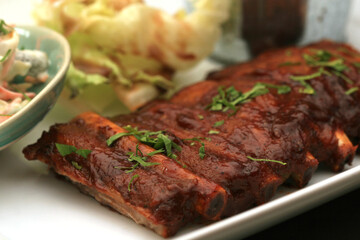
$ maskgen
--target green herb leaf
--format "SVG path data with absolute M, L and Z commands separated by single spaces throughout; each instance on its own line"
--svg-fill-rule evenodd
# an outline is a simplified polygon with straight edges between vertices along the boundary
M 305 81 L 313 79 L 317 77 L 319 77 L 323 74 L 321 73 L 323 72 L 319 71 L 312 74 L 299 76 L 290 76 L 290 79 L 294 81 Z
M 201 142 L 203 140 L 211 141 L 211 138 L 205 137 L 193 137 L 195 138 L 181 139 L 184 141 L 194 141 Z
M 129 182 L 128 187 L 128 191 L 131 192 L 131 188 L 135 179 L 139 177 L 139 176 L 140 175 L 136 174 L 132 176 Z
M 198 117 L 201 121 L 202 120 L 204 119 L 204 116 L 199 114 Z
M 199 149 L 199 156 L 202 160 L 205 156 L 205 147 L 204 143 L 201 143 L 201 147 Z
M 258 161 L 271 162 L 278 163 L 282 165 L 285 165 L 288 164 L 281 161 L 268 159 L 260 159 L 252 158 L 251 156 L 247 156 L 247 158 L 254 161 Z
M 291 92 L 291 87 L 286 85 L 278 85 L 267 83 L 258 83 L 256 84 L 263 85 L 268 88 L 270 88 L 277 89 L 277 93 L 280 94 L 285 94 Z
M 135 154 L 134 152 L 130 152 L 126 153 L 129 155 L 128 161 L 132 162 L 133 161 L 137 162 L 140 165 L 144 167 L 155 166 L 153 165 L 158 165 L 161 163 L 153 162 L 147 162 L 147 157 L 143 155 L 143 154 L 139 148 L 139 144 L 137 144 Z M 153 153 L 155 152 L 152 152 L 149 154 Z
M 356 92 L 360 90 L 359 89 L 358 87 L 353 87 L 349 89 L 344 93 L 347 95 L 351 95 L 351 94 Z
M 76 162 L 77 161 L 73 161 L 71 162 L 74 167 L 78 170 L 81 170 L 82 168 L 83 167 Z
M 223 87 L 219 87 L 218 92 L 219 94 L 212 98 L 212 103 L 205 108 L 214 111 L 221 111 L 225 112 L 230 109 L 234 111 L 233 114 L 235 114 L 237 110 L 236 106 L 247 102 L 254 98 L 268 93 L 269 92 L 269 88 L 273 88 L 278 89 L 278 93 L 281 94 L 287 93 L 291 91 L 291 87 L 284 85 L 278 85 L 263 83 L 256 83 L 252 89 L 244 93 L 238 91 L 232 86 L 228 88 L 224 91 Z
M 332 71 L 332 73 L 333 73 L 337 76 L 341 78 L 346 82 L 349 84 L 354 84 L 354 82 L 345 75 L 343 73 L 335 71 Z
M 301 65 L 301 62 L 292 62 L 288 61 L 286 62 L 281 63 L 277 66 L 281 67 L 284 66 L 294 66 Z
M 214 123 L 213 127 L 218 127 L 223 125 L 224 124 L 224 120 L 220 120 L 222 121 L 218 121 Z
M 120 138 L 125 136 L 129 136 L 134 134 L 127 132 L 121 132 L 123 133 L 118 133 L 114 135 L 109 138 L 108 138 L 106 142 L 108 146 L 111 146 L 113 143 L 114 142 Z
M 159 149 L 157 150 L 156 150 L 147 154 L 147 156 L 151 156 L 150 157 L 155 155 L 159 153 L 163 153 L 164 151 L 164 149 Z
M 211 130 L 207 133 L 210 134 L 219 134 L 220 132 L 216 130 Z
M 85 158 L 89 157 L 88 156 L 91 152 L 91 150 L 83 149 L 77 149 L 75 153 Z
M 352 63 L 355 67 L 360 69 L 360 62 L 354 62 Z
M 83 149 L 78 149 L 74 146 L 63 144 L 55 143 L 57 150 L 59 151 L 60 155 L 64 157 L 72 153 L 76 153 L 76 154 L 81 156 L 86 159 L 91 152 L 91 150 Z
M 11 52 L 11 49 L 8 49 L 8 50 L 5 54 L 0 60 L 0 62 L 2 62 L 6 61 L 6 60 L 9 56 Z
M 75 146 L 67 145 L 63 144 L 55 143 L 57 150 L 59 151 L 60 155 L 64 157 L 64 156 L 68 155 L 77 151 L 77 148 Z
M 115 141 L 120 138 L 124 136 L 133 136 L 139 140 L 140 142 L 145 144 L 155 149 L 156 150 L 164 150 L 161 152 L 165 153 L 169 157 L 175 160 L 178 157 L 173 153 L 173 149 L 176 150 L 181 151 L 181 147 L 171 140 L 167 135 L 163 134 L 163 131 L 152 132 L 147 130 L 142 130 L 140 131 L 136 128 L 134 128 L 130 126 L 126 126 L 123 128 L 129 132 L 116 134 L 110 137 L 107 141 L 108 146 L 109 146 Z

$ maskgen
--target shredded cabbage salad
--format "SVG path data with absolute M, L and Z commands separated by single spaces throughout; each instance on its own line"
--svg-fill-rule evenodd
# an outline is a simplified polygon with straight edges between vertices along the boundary
M 227 18 L 231 0 L 194 0 L 194 11 L 190 13 L 179 11 L 176 15 L 171 15 L 160 10 L 146 5 L 140 0 L 44 0 L 34 8 L 34 17 L 38 24 L 51 28 L 65 35 L 71 46 L 73 63 L 70 68 L 67 79 L 67 86 L 71 91 L 73 97 L 84 93 L 89 86 L 111 85 L 111 91 L 115 91 L 117 96 L 132 110 L 139 106 L 139 99 L 143 98 L 147 99 L 152 92 L 164 92 L 172 88 L 173 84 L 170 80 L 174 72 L 192 67 L 210 54 L 220 34 L 220 26 Z M 137 92 L 132 99 L 128 98 L 129 92 Z M 147 90 L 138 90 L 140 86 L 147 86 Z M 104 99 L 111 94 L 103 92 Z

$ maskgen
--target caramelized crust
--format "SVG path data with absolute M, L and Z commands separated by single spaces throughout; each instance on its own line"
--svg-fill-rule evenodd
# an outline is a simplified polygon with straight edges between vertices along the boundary
M 119 116 L 109 120 L 92 113 L 81 114 L 69 123 L 55 125 L 35 144 L 31 145 L 23 151 L 28 159 L 38 159 L 48 164 L 58 173 L 67 177 L 99 201 L 112 207 L 121 213 L 150 228 L 165 237 L 172 235 L 183 225 L 196 217 L 213 220 L 233 215 L 270 200 L 281 184 L 291 184 L 297 187 L 305 187 L 320 163 L 325 163 L 332 171 L 341 171 L 345 164 L 350 164 L 355 154 L 360 135 L 360 93 L 345 94 L 349 89 L 360 85 L 360 74 L 355 62 L 360 63 L 360 55 L 347 45 L 325 41 L 301 48 L 290 48 L 268 52 L 250 62 L 232 66 L 221 71 L 210 74 L 208 80 L 188 87 L 179 92 L 169 101 L 155 101 L 133 114 Z M 161 154 L 150 157 L 148 161 L 161 163 L 156 166 L 136 168 L 132 174 L 127 174 L 122 168 L 131 166 L 126 152 L 135 150 L 137 143 L 144 154 L 154 151 L 151 147 L 140 143 L 134 136 L 121 137 L 111 148 L 106 145 L 106 139 L 117 133 L 125 132 L 126 124 L 141 130 L 162 131 L 173 141 L 181 147 L 181 151 L 173 152 L 178 156 L 177 162 Z M 292 92 L 280 94 L 274 89 L 239 106 L 239 110 L 230 116 L 228 112 L 206 110 L 220 87 L 226 88 L 232 86 L 238 91 L 247 92 L 258 82 L 290 86 Z M 334 74 L 326 74 L 307 80 L 314 90 L 316 94 L 305 94 L 298 91 L 304 87 L 298 82 L 292 80 L 291 76 L 302 76 L 312 74 L 319 70 L 305 63 L 303 54 L 312 54 L 320 49 L 330 52 L 334 59 L 343 59 L 346 66 L 342 76 Z M 62 157 L 54 146 L 56 142 L 75 146 L 82 149 L 92 149 L 91 155 L 86 159 L 74 154 Z M 200 146 L 204 146 L 205 154 L 203 158 L 199 157 Z M 73 168 L 72 160 L 81 165 L 82 169 Z M 275 160 L 282 162 L 258 161 L 253 159 Z M 222 126 L 213 126 L 218 121 L 223 121 Z M 131 185 L 133 174 L 139 175 Z M 129 182 L 132 187 L 132 191 L 128 190 Z M 216 130 L 217 134 L 211 134 L 211 130 Z M 297 64 L 283 64 L 288 62 Z

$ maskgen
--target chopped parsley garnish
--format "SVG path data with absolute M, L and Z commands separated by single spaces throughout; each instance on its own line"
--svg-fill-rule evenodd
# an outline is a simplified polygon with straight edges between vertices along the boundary
M 203 120 L 204 118 L 204 116 L 199 114 L 200 115 L 197 115 L 200 120 Z
M 77 149 L 75 146 L 63 144 L 55 143 L 56 147 L 62 157 L 66 156 L 72 153 L 76 153 L 78 155 L 82 156 L 83 158 L 87 158 L 87 157 L 91 152 L 91 150 L 83 149 Z
M 358 87 L 354 87 L 349 89 L 344 93 L 347 95 L 351 95 L 351 94 L 356 92 L 360 89 Z
M 139 177 L 139 176 L 140 175 L 136 174 L 132 176 L 129 182 L 128 187 L 128 191 L 131 192 L 131 188 L 135 179 Z
M 203 140 L 211 141 L 211 138 L 203 137 L 196 137 L 192 138 L 182 139 L 184 141 L 192 141 L 201 142 Z
M 201 145 L 199 149 L 199 156 L 202 160 L 205 156 L 205 144 L 201 141 L 204 140 L 211 141 L 211 138 L 199 137 L 193 137 L 195 138 L 183 139 L 185 141 L 194 141 L 190 143 L 190 146 L 194 146 L 195 144 L 195 142 L 199 142 Z
M 277 66 L 281 67 L 284 66 L 297 66 L 302 64 L 299 62 L 292 62 L 288 61 L 286 62 L 281 63 Z
M 355 67 L 360 69 L 360 62 L 354 62 L 352 63 Z
M 147 154 L 147 156 L 151 156 L 150 157 L 155 155 L 159 153 L 163 153 L 164 151 L 164 149 L 159 149 L 157 150 L 156 150 Z
M 130 173 L 134 171 L 139 165 L 144 167 L 148 167 L 158 165 L 161 163 L 153 162 L 147 162 L 147 157 L 148 156 L 153 156 L 156 154 L 163 152 L 163 150 L 157 150 L 147 154 L 147 156 L 146 156 L 145 156 L 139 148 L 139 144 L 137 144 L 135 153 L 133 152 L 128 152 L 127 155 L 129 155 L 128 161 L 132 162 L 136 162 L 133 166 L 129 167 L 113 167 L 117 169 L 119 168 L 122 170 L 126 170 L 125 173 Z
M 304 88 L 299 89 L 300 94 L 301 93 L 308 94 L 314 94 L 315 92 L 315 91 L 310 84 L 305 81 L 313 79 L 315 79 L 313 78 L 320 77 L 323 73 L 320 68 L 320 70 L 319 71 L 309 75 L 299 76 L 290 76 L 290 78 L 291 80 L 299 82 Z
M 202 160 L 205 156 L 205 147 L 204 143 L 201 143 L 201 147 L 199 149 L 199 156 Z
M 220 132 L 216 130 L 209 130 L 208 134 L 219 134 Z
M 57 150 L 59 151 L 60 155 L 64 157 L 70 154 L 74 153 L 86 159 L 91 152 L 91 150 L 83 149 L 77 149 L 75 146 L 63 144 L 55 143 Z M 81 170 L 82 168 L 82 166 L 78 163 L 75 161 L 71 161 L 71 163 L 77 170 Z
M 310 94 L 314 94 L 315 90 L 311 86 L 310 84 L 304 81 L 310 80 L 323 75 L 335 75 L 341 78 L 349 84 L 353 84 L 353 81 L 344 74 L 342 72 L 348 68 L 344 63 L 344 59 L 340 58 L 329 61 L 334 56 L 330 52 L 323 50 L 315 50 L 315 55 L 304 54 L 303 57 L 308 65 L 315 67 L 320 67 L 318 71 L 312 74 L 300 76 L 290 76 L 291 80 L 297 81 L 305 87 L 299 90 L 300 93 Z M 330 71 L 326 70 L 325 68 L 329 69 Z
M 287 93 L 291 91 L 291 87 L 284 85 L 278 85 L 263 83 L 256 83 L 252 89 L 244 93 L 237 91 L 232 85 L 224 91 L 223 87 L 219 87 L 218 92 L 219 94 L 212 98 L 212 103 L 205 107 L 212 111 L 221 111 L 225 112 L 230 109 L 236 112 L 237 110 L 236 106 L 247 102 L 254 98 L 268 93 L 269 92 L 269 88 L 273 88 L 278 90 L 278 94 L 283 94 Z
M 285 165 L 288 164 L 281 161 L 268 159 L 257 159 L 250 156 L 247 156 L 247 158 L 253 161 L 257 161 L 270 162 L 278 163 L 282 165 Z
M 299 76 L 290 76 L 290 79 L 295 81 L 299 81 L 300 82 L 313 79 L 317 77 L 319 77 L 323 74 L 321 73 L 323 72 L 319 71 L 312 74 Z
M 290 50 L 286 50 L 285 55 L 287 56 L 291 56 L 292 55 L 292 51 Z
M 9 56 L 11 52 L 11 49 L 8 49 L 8 50 L 5 54 L 0 60 L 0 62 L 2 62 L 6 61 L 6 60 Z
M 139 148 L 139 144 L 137 144 L 135 153 L 133 152 L 128 152 L 127 155 L 129 155 L 128 161 L 132 162 L 134 161 L 138 163 L 140 165 L 144 167 L 155 166 L 153 165 L 158 165 L 161 163 L 153 162 L 147 162 L 147 157 L 143 155 L 143 154 Z M 149 153 L 150 155 L 148 156 L 152 156 L 160 152 L 155 151 L 150 153 Z
M 177 159 L 177 157 L 173 152 L 173 150 L 181 151 L 181 147 L 171 140 L 167 135 L 163 134 L 163 131 L 152 132 L 147 130 L 143 130 L 139 131 L 137 127 L 134 128 L 130 126 L 126 126 L 123 128 L 129 132 L 127 132 L 119 133 L 112 136 L 108 139 L 107 140 L 107 144 L 108 146 L 112 145 L 115 141 L 122 137 L 127 136 L 133 136 L 141 142 L 157 150 L 163 150 L 161 151 L 167 155 L 165 156 L 167 156 L 175 160 Z
M 220 120 L 222 121 L 218 121 L 214 123 L 213 127 L 218 127 L 223 125 L 224 124 L 224 120 Z
M 333 73 L 337 76 L 341 78 L 349 84 L 354 84 L 354 82 L 347 77 L 347 76 L 340 72 L 334 71 L 331 72 Z
M 73 161 L 71 162 L 74 167 L 78 170 L 81 170 L 82 168 L 83 167 L 76 162 L 77 161 Z

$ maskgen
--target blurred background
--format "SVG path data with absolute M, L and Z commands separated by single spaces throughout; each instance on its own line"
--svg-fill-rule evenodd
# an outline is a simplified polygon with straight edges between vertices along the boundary
M 213 58 L 225 63 L 243 61 L 255 56 L 266 49 L 279 47 L 296 44 L 303 45 L 325 38 L 337 41 L 348 42 L 360 50 L 360 0 L 255 0 L 233 0 L 233 5 L 231 9 L 231 17 L 223 26 L 223 35 L 214 51 Z M 9 22 L 14 22 L 18 24 L 29 24 L 34 23 L 28 10 L 32 8 L 34 1 L 29 1 L 17 0 L 15 1 L 0 1 L 0 9 L 10 9 L 7 11 L 1 11 L 1 17 Z M 180 9 L 184 9 L 188 12 L 192 11 L 192 6 L 191 1 L 185 0 L 144 0 L 148 4 L 165 10 L 170 13 L 175 13 Z M 11 9 L 15 9 L 18 14 L 14 15 Z M 22 7 L 18 6 L 20 2 Z

